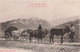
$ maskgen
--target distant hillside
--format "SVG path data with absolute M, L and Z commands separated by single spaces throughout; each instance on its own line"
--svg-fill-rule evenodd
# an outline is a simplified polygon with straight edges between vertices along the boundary
M 5 22 L 1 23 L 2 25 L 2 29 L 4 30 L 11 26 L 14 26 L 18 28 L 19 29 L 37 29 L 39 25 L 40 24 L 41 24 L 43 29 L 47 29 L 51 28 L 51 24 L 48 22 L 44 20 L 36 18 L 30 18 L 26 19 L 18 19 Z
M 71 21 L 75 21 L 76 19 L 80 19 L 80 16 L 69 16 L 71 17 L 66 17 L 62 18 L 64 17 L 60 18 L 58 18 L 54 17 L 57 19 L 54 19 L 50 22 L 54 25 L 52 26 L 57 26 Z
M 68 25 L 72 23 L 72 24 L 77 25 L 75 24 L 80 24 L 80 20 L 78 19 L 73 20 L 75 21 L 71 21 L 58 25 L 53 28 L 65 28 L 65 25 Z

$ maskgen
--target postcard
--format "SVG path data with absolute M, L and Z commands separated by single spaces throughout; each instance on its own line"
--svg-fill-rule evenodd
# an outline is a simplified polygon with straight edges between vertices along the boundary
M 0 0 L 0 52 L 80 52 L 80 0 Z

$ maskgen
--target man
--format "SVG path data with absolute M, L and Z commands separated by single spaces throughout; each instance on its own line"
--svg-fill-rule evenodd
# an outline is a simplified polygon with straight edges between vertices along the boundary
M 71 42 L 74 42 L 74 38 L 75 32 L 75 28 L 73 24 L 71 24 L 70 31 L 69 37 L 71 40 Z
M 71 24 L 71 31 L 74 32 L 75 32 L 75 28 L 73 24 Z
M 40 38 L 42 43 L 42 41 L 43 35 L 42 28 L 41 24 L 39 24 L 38 31 L 38 42 L 39 44 L 39 40 Z
M 38 30 L 41 30 L 42 28 L 41 24 L 39 24 Z

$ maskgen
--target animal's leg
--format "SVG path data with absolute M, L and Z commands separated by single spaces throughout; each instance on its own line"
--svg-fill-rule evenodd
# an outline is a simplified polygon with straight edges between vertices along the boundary
M 29 39 L 29 42 L 31 42 L 32 38 L 31 36 Z
M 63 43 L 63 35 L 61 35 L 61 43 Z
M 52 39 L 50 35 L 50 42 L 51 44 L 51 39 Z
M 26 35 L 25 39 L 28 40 L 27 36 Z
M 38 44 L 39 42 L 39 37 L 38 39 Z
M 54 36 L 52 36 L 52 41 L 54 44 Z
M 26 41 L 27 40 L 27 36 L 24 36 L 24 41 Z
M 42 42 L 42 37 L 41 39 L 41 44 Z
M 71 33 L 70 43 L 71 42 L 73 42 L 73 37 Z
M 72 38 L 72 42 L 74 42 L 74 35 Z
M 8 41 L 8 37 L 9 37 L 6 31 L 4 36 L 6 41 L 7 39 Z

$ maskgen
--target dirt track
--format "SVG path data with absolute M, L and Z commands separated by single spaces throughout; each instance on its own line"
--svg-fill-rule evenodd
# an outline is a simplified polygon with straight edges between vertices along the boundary
M 0 48 L 14 49 L 18 49 L 23 50 L 27 52 L 80 52 L 79 48 L 80 50 L 80 44 L 78 43 L 62 43 L 64 44 L 58 43 L 53 43 L 55 44 L 51 43 L 53 44 L 47 43 L 36 43 L 38 42 L 35 43 L 31 42 L 33 43 L 28 42 L 24 42 L 14 41 L 8 41 L 2 40 L 4 41 L 0 41 Z M 17 52 L 18 52 L 18 51 L 17 50 Z M 20 51 L 19 50 L 19 52 L 20 52 Z

